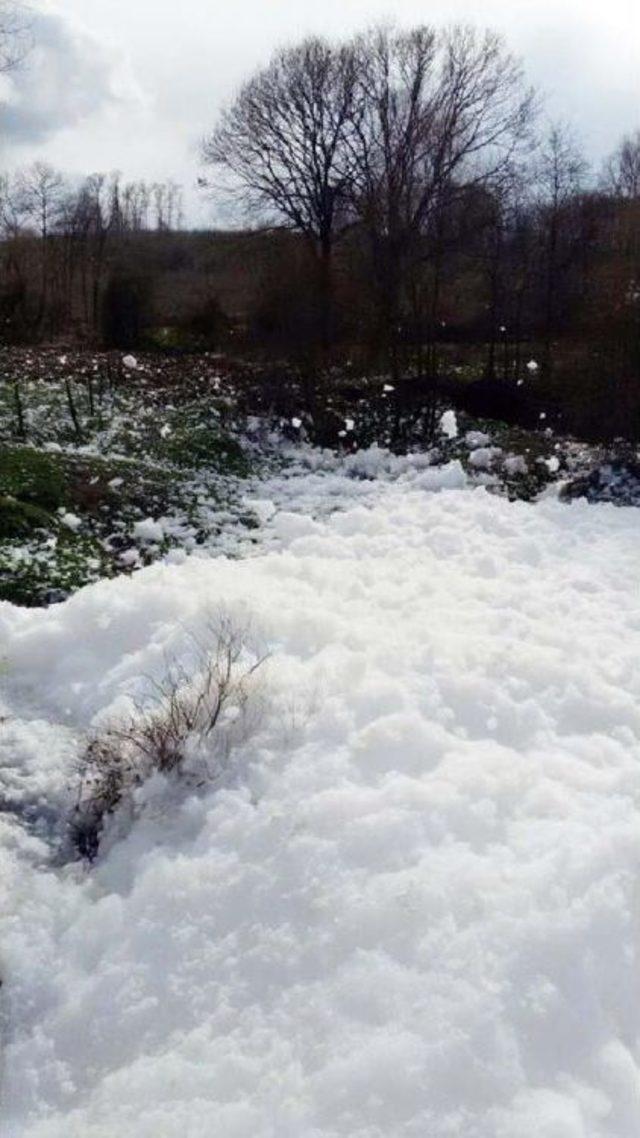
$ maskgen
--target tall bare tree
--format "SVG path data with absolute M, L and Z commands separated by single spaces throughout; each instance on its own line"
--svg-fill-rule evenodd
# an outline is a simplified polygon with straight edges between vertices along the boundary
M 625 137 L 608 161 L 605 168 L 604 181 L 606 188 L 610 189 L 616 195 L 632 200 L 640 199 L 640 129 Z
M 247 208 L 257 210 L 261 217 L 274 218 L 296 229 L 308 239 L 319 268 L 323 339 L 328 339 L 330 322 L 331 266 L 335 240 L 345 220 L 345 209 L 350 180 L 348 139 L 357 120 L 355 56 L 350 47 L 335 47 L 314 37 L 293 48 L 279 51 L 268 66 L 243 86 L 234 104 L 224 112 L 217 128 L 204 144 L 203 153 L 206 164 L 225 167 L 231 174 Z
M 65 192 L 65 181 L 63 175 L 44 162 L 37 162 L 17 177 L 16 195 L 19 211 L 36 231 L 40 239 L 40 294 L 38 314 L 38 324 L 44 319 L 48 305 L 51 271 L 51 238 L 57 227 L 62 215 Z
M 29 168 L 20 172 L 17 178 L 17 196 L 21 212 L 35 227 L 45 243 L 58 221 L 65 185 L 65 180 L 62 174 L 46 163 L 37 161 Z
M 552 343 L 557 324 L 559 285 L 559 276 L 563 269 L 561 253 L 563 216 L 569 205 L 581 190 L 587 173 L 588 167 L 580 148 L 569 127 L 561 122 L 551 125 L 539 157 L 537 173 L 537 186 L 544 254 L 545 304 L 544 364 L 546 372 L 550 372 L 552 365 Z
M 460 25 L 440 33 L 423 25 L 408 32 L 379 27 L 356 41 L 358 96 L 363 110 L 355 134 L 353 191 L 355 208 L 369 232 L 385 327 L 394 345 L 400 316 L 402 286 L 410 259 L 424 249 L 424 237 L 431 232 L 439 243 L 443 210 L 459 189 L 490 181 L 507 168 L 530 123 L 534 104 L 533 92 L 524 86 L 521 63 L 507 52 L 499 36 Z

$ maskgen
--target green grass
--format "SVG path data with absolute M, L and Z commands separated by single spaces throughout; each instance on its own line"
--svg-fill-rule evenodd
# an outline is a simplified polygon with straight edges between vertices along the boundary
M 30 447 L 2 446 L 0 450 L 0 496 L 16 499 L 47 511 L 54 511 L 65 504 L 67 495 L 67 480 L 61 462 L 56 458 Z
M 33 607 L 63 598 L 89 583 L 113 574 L 113 567 L 98 542 L 89 536 L 79 535 L 60 527 L 58 534 L 39 532 L 26 546 L 15 540 L 3 540 L 0 550 L 0 600 L 27 607 Z
M 28 606 L 55 601 L 102 577 L 131 571 L 123 555 L 135 546 L 139 564 L 148 564 L 176 546 L 214 548 L 225 525 L 236 524 L 250 528 L 258 523 L 242 506 L 242 479 L 279 459 L 266 453 L 258 468 L 251 448 L 240 445 L 248 406 L 260 414 L 266 405 L 260 373 L 228 382 L 199 359 L 165 369 L 151 359 L 140 372 L 123 374 L 114 383 L 88 355 L 71 364 L 70 385 L 81 434 L 76 433 L 66 395 L 65 373 L 44 355 L 32 379 L 30 359 L 20 380 L 26 441 L 17 442 L 10 384 L 0 385 L 0 598 Z M 380 396 L 383 378 L 378 375 L 360 379 L 338 374 L 329 376 L 323 402 L 313 413 L 321 445 L 338 446 L 344 418 L 353 418 L 357 427 L 352 438 L 360 446 L 388 444 L 393 433 L 393 415 Z M 508 476 L 497 462 L 493 486 L 512 498 L 534 498 L 548 481 L 548 467 L 541 461 L 554 453 L 554 440 L 546 435 L 474 419 L 459 412 L 460 439 L 436 443 L 442 462 L 455 457 L 468 464 L 465 430 L 486 428 L 492 444 L 507 453 L 525 454 L 528 473 Z M 451 348 L 446 362 L 462 384 L 473 376 L 482 349 Z M 136 523 L 149 518 L 164 522 L 164 540 L 148 544 L 136 536 Z M 305 386 L 300 379 L 294 393 L 291 413 L 305 406 Z M 407 446 L 421 446 L 420 423 L 407 434 Z M 64 513 L 73 513 L 80 523 L 65 524 Z
M 243 477 L 249 474 L 249 464 L 240 445 L 231 437 L 222 432 L 199 425 L 194 429 L 187 426 L 178 429 L 166 440 L 161 450 L 168 461 L 176 465 L 186 467 L 206 467 L 221 473 Z
M 252 473 L 245 451 L 225 424 L 231 407 L 212 390 L 197 399 L 192 391 L 181 402 L 181 391 L 160 391 L 151 386 L 135 386 L 135 382 L 101 393 L 90 416 L 83 382 L 74 382 L 74 397 L 81 426 L 81 440 L 74 431 L 61 383 L 22 380 L 27 442 L 12 438 L 11 417 L 0 417 L 0 600 L 31 606 L 57 600 L 102 577 L 129 571 L 120 556 L 135 544 L 135 523 L 149 517 L 178 518 L 199 543 L 210 539 L 206 511 L 200 512 L 200 499 L 213 509 L 229 509 L 239 493 L 237 481 Z M 148 564 L 183 539 L 170 536 L 153 548 L 138 545 L 141 564 Z M 79 527 L 69 528 L 63 514 L 72 512 L 80 521 Z M 8 397 L 6 387 L 0 390 L 0 413 Z
M 39 507 L 4 494 L 0 499 L 0 540 L 24 539 L 29 537 L 36 531 L 50 531 L 54 525 L 54 520 L 51 514 Z

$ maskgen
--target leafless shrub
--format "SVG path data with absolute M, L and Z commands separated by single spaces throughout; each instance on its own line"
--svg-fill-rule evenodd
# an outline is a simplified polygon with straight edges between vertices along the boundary
M 178 775 L 199 786 L 222 772 L 232 747 L 244 738 L 252 725 L 251 705 L 256 703 L 254 676 L 266 659 L 251 642 L 250 629 L 236 626 L 231 618 L 225 616 L 207 624 L 204 639 L 191 636 L 193 651 L 189 664 L 169 660 L 163 680 L 149 680 L 150 696 L 144 703 L 136 703 L 130 718 L 107 727 L 88 742 L 81 764 L 78 796 L 71 827 L 72 842 L 81 856 L 91 860 L 97 855 L 106 819 L 153 774 Z M 199 754 L 200 763 L 194 770 L 189 765 L 194 752 Z

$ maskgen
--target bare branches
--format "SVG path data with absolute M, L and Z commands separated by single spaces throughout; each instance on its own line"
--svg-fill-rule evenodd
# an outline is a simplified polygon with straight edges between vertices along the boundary
M 222 616 L 206 624 L 203 638 L 191 636 L 192 653 L 188 664 L 173 660 L 168 662 L 162 680 L 148 680 L 149 694 L 144 704 L 136 704 L 130 719 L 113 724 L 90 741 L 83 757 L 77 807 L 71 832 L 74 842 L 81 855 L 91 858 L 96 855 L 105 818 L 114 812 L 121 802 L 155 772 L 167 776 L 182 772 L 194 748 L 204 750 L 207 756 L 207 778 L 220 772 L 231 747 L 246 726 L 254 675 L 267 659 L 252 644 L 248 628 L 238 626 L 230 617 Z
M 550 125 L 547 136 L 544 140 L 536 165 L 536 184 L 541 205 L 557 210 L 580 191 L 588 171 L 588 165 L 578 143 L 569 127 L 563 123 L 557 122 Z
M 246 208 L 275 218 L 303 234 L 308 240 L 317 261 L 321 343 L 327 348 L 331 337 L 332 291 L 332 256 L 336 238 L 347 222 L 350 197 L 352 148 L 348 142 L 358 123 L 356 59 L 352 46 L 336 48 L 315 37 L 294 48 L 278 51 L 269 66 L 244 85 L 235 103 L 223 113 L 219 125 L 203 147 L 204 162 L 229 172 Z
M 206 164 L 225 167 L 232 173 L 247 205 L 268 211 L 311 238 L 318 246 L 330 245 L 339 222 L 348 184 L 346 138 L 353 129 L 355 116 L 355 59 L 349 47 L 336 49 L 319 39 L 308 39 L 298 47 L 278 52 L 269 66 L 244 85 L 235 103 L 224 112 L 219 124 L 202 149 Z
M 61 215 L 65 181 L 63 175 L 46 163 L 36 162 L 32 166 L 18 174 L 14 191 L 16 195 L 16 202 L 18 213 L 22 214 L 26 221 L 34 224 L 39 234 L 45 241 L 55 227 Z
M 533 94 L 523 86 L 521 66 L 494 33 L 479 34 L 470 27 L 455 27 L 441 34 L 424 25 L 406 33 L 380 27 L 337 49 L 316 38 L 277 54 L 269 66 L 247 83 L 204 145 L 204 162 L 230 169 L 247 202 L 272 211 L 318 242 L 332 233 L 339 217 L 370 212 L 404 213 L 409 224 L 420 225 L 439 187 L 455 178 L 477 177 L 480 171 L 475 158 L 484 155 L 483 177 L 506 161 L 525 132 L 532 114 Z
M 500 38 L 490 33 L 480 35 L 469 27 L 456 27 L 440 35 L 425 26 L 408 33 L 377 30 L 358 41 L 359 73 L 365 111 L 357 137 L 355 194 L 359 200 L 359 210 L 369 222 L 383 227 L 387 235 L 397 231 L 397 240 L 417 237 L 445 193 L 479 180 L 486 181 L 507 163 L 526 130 L 532 111 L 532 94 L 523 87 L 520 64 L 506 52 Z
M 458 26 L 441 33 L 425 25 L 407 31 L 378 27 L 337 48 L 315 38 L 277 54 L 268 67 L 248 82 L 204 146 L 204 161 L 230 172 L 246 206 L 270 213 L 309 237 L 327 270 L 335 237 L 346 224 L 359 223 L 369 235 L 374 255 L 374 271 L 384 295 L 384 323 L 395 324 L 405 258 L 424 241 L 438 209 L 460 188 L 496 177 L 508 164 L 525 133 L 533 112 L 533 95 L 524 87 L 521 66 L 496 35 Z
M 402 289 L 407 287 L 411 266 L 437 257 L 443 241 L 442 222 L 446 208 L 450 211 L 455 198 L 494 181 L 506 171 L 533 115 L 533 94 L 524 87 L 520 64 L 507 52 L 499 36 L 459 25 L 440 34 L 424 25 L 409 32 L 380 28 L 356 39 L 357 77 L 361 115 L 354 134 L 352 194 L 353 210 L 368 233 L 378 287 L 381 322 L 389 337 L 392 371 L 397 370 L 393 341 L 398 329 Z
M 629 200 L 635 200 L 640 199 L 640 129 L 625 137 L 608 161 L 605 168 L 603 180 L 606 188 L 610 190 L 615 194 Z

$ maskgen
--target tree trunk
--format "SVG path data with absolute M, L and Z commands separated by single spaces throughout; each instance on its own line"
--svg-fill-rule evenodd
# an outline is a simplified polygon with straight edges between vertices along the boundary
M 319 318 L 319 327 L 321 348 L 324 353 L 328 353 L 332 346 L 334 333 L 333 320 L 333 252 L 331 238 L 327 236 L 321 239 L 319 259 L 319 301 L 320 305 Z

